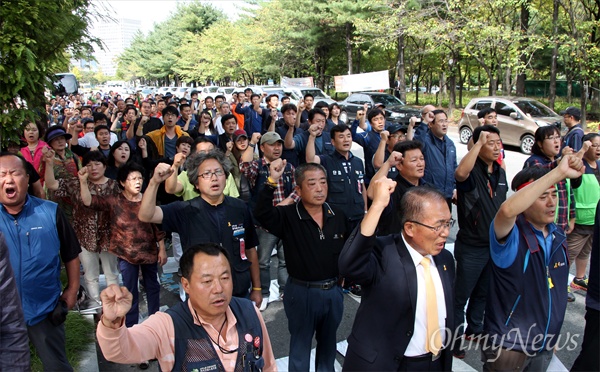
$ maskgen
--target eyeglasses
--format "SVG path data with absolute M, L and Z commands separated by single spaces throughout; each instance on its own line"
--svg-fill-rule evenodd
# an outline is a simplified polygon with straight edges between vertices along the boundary
M 551 136 L 544 138 L 551 141 L 553 141 L 560 140 L 561 138 L 560 136 L 556 135 L 555 136 Z
M 224 176 L 225 172 L 221 169 L 217 169 L 213 171 L 206 171 L 200 174 L 200 175 L 203 179 L 210 180 L 214 174 L 217 178 Z
M 419 222 L 411 220 L 410 220 L 406 222 L 411 222 L 430 229 L 434 232 L 439 234 L 441 230 L 446 228 L 448 229 L 452 228 L 455 224 L 456 220 L 455 220 L 451 218 L 451 219 L 446 222 L 434 227 L 435 226 L 430 226 Z

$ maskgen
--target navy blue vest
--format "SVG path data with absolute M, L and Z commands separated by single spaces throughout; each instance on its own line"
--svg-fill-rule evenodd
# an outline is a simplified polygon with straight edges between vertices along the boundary
M 558 340 L 567 305 L 567 292 L 565 288 L 568 279 L 569 267 L 565 233 L 559 227 L 554 233 L 549 263 L 545 261 L 545 253 L 540 247 L 532 227 L 520 214 L 516 222 L 520 233 L 518 253 L 512 265 L 504 270 L 493 264 L 485 316 L 484 326 L 494 345 L 510 349 L 532 353 L 546 349 L 551 350 Z
M 195 324 L 188 304 L 189 300 L 178 304 L 165 312 L 172 317 L 175 333 L 175 348 L 174 352 L 175 358 L 173 371 L 191 371 L 195 369 L 199 371 L 221 371 L 225 370 L 208 334 L 204 328 Z M 237 321 L 236 326 L 239 339 L 239 344 L 235 372 L 250 371 L 259 371 L 264 367 L 263 350 L 263 337 L 261 325 L 252 304 L 249 300 L 232 297 L 229 305 Z M 253 340 L 246 342 L 246 338 Z M 254 342 L 255 338 L 257 342 L 256 347 Z
M 364 200 L 362 195 L 358 190 L 359 182 L 363 181 L 365 172 L 363 164 L 361 160 L 351 154 L 347 161 L 339 152 L 335 151 L 332 155 L 326 155 L 321 157 L 321 163 L 327 171 L 328 191 L 327 202 L 343 211 L 348 220 L 355 221 L 362 219 L 364 216 Z M 347 174 L 342 162 L 349 162 L 351 168 Z M 367 188 L 362 185 L 363 191 Z

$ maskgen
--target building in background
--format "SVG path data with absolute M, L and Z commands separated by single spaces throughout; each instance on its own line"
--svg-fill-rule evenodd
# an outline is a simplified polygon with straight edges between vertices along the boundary
M 141 21 L 132 19 L 122 18 L 115 18 L 113 22 L 97 22 L 92 26 L 91 34 L 103 41 L 105 51 L 98 48 L 95 49 L 94 56 L 97 62 L 97 68 L 101 69 L 105 76 L 113 76 L 116 74 L 117 66 L 116 58 L 130 45 L 136 32 L 141 29 Z

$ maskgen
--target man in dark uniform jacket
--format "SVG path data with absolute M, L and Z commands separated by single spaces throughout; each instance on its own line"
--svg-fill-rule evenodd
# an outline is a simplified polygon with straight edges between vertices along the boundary
M 373 203 L 359 226 L 349 237 L 339 258 L 340 275 L 362 285 L 362 298 L 348 342 L 348 346 L 343 369 L 361 371 L 422 370 L 451 371 L 452 355 L 449 349 L 452 342 L 454 261 L 451 253 L 443 248 L 453 223 L 444 195 L 436 190 L 426 187 L 417 187 L 409 189 L 402 198 L 400 208 L 404 211 L 401 233 L 380 237 L 374 235 L 381 214 L 388 204 L 397 182 L 384 178 L 370 184 L 374 189 Z

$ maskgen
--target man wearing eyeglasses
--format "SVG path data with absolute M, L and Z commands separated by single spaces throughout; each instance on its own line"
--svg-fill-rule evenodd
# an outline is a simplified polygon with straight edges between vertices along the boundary
M 483 369 L 489 371 L 514 370 L 546 371 L 552 359 L 555 347 L 559 346 L 560 332 L 564 319 L 567 303 L 567 292 L 563 290 L 569 275 L 569 262 L 564 229 L 554 223 L 556 213 L 557 197 L 556 183 L 566 178 L 579 178 L 585 170 L 580 154 L 563 156 L 558 166 L 550 171 L 540 167 L 527 167 L 516 174 L 511 185 L 515 192 L 500 207 L 490 226 L 490 241 L 491 269 L 489 291 L 485 311 L 484 332 L 487 340 L 482 346 Z
M 459 227 L 454 252 L 457 264 L 456 273 L 454 308 L 454 324 L 458 327 L 456 336 L 460 337 L 465 333 L 468 340 L 483 333 L 483 323 L 490 269 L 489 234 L 489 226 L 500 206 L 506 199 L 508 188 L 505 170 L 496 161 L 501 154 L 502 144 L 499 130 L 493 125 L 483 125 L 475 129 L 473 133 L 474 145 L 457 167 L 455 173 L 457 192 L 457 212 Z M 463 342 L 455 342 L 453 355 L 462 360 L 465 356 L 465 351 L 461 347 Z M 468 325 L 465 332 L 463 326 L 467 301 L 466 321 Z
M 567 133 L 564 137 L 561 146 L 561 152 L 566 147 L 570 147 L 574 152 L 578 152 L 581 148 L 583 143 L 582 139 L 585 134 L 580 123 L 581 115 L 581 109 L 574 107 L 569 107 L 560 113 L 563 117 L 564 124 L 566 125 L 568 129 Z
M 162 223 L 164 230 L 179 233 L 184 251 L 193 245 L 212 242 L 221 244 L 230 254 L 233 276 L 233 295 L 237 297 L 248 297 L 260 306 L 262 301 L 259 266 L 256 248 L 258 239 L 249 208 L 242 200 L 225 196 L 223 192 L 230 172 L 231 164 L 220 151 L 201 153 L 187 159 L 186 167 L 189 180 L 198 190 L 201 195 L 190 200 L 176 202 L 156 207 L 156 195 L 159 184 L 165 181 L 175 170 L 167 163 L 158 164 L 143 196 L 138 218 L 143 222 Z
M 396 186 L 396 182 L 387 178 L 373 180 L 372 185 L 374 198 L 370 208 L 359 226 L 349 237 L 339 257 L 340 275 L 361 285 L 363 294 L 348 343 L 343 369 L 347 371 L 451 371 L 452 357 L 450 350 L 453 326 L 453 306 L 454 260 L 451 253 L 445 249 L 446 240 L 454 223 L 443 193 L 428 187 L 413 187 L 406 192 L 401 201 L 400 209 L 404 211 L 401 222 L 402 228 L 401 233 L 380 237 L 374 236 L 379 220 Z

